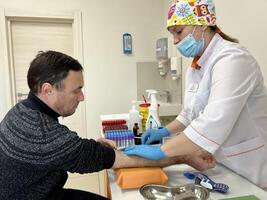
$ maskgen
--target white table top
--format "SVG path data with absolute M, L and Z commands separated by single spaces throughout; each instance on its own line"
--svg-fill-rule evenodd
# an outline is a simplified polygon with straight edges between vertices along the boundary
M 229 186 L 229 190 L 227 194 L 222 194 L 215 192 L 210 192 L 210 200 L 219 200 L 219 199 L 235 197 L 249 195 L 254 195 L 263 200 L 267 200 L 267 192 L 258 187 L 247 180 L 228 169 L 220 165 L 218 165 L 213 169 L 206 171 L 205 174 L 209 176 L 213 180 L 218 183 L 224 183 Z M 122 190 L 116 183 L 116 178 L 113 170 L 108 170 L 108 174 L 110 185 L 111 194 L 113 200 L 142 200 L 143 198 L 138 189 Z M 163 169 L 169 178 L 169 179 L 166 185 L 169 186 L 175 186 L 182 185 L 194 182 L 185 178 L 183 174 L 184 171 L 195 171 L 190 166 L 184 165 L 176 165 L 174 166 L 167 167 Z

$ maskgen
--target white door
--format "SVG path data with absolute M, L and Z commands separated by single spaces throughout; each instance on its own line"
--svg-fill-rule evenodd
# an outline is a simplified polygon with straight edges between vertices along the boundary
M 15 103 L 26 98 L 28 94 L 29 90 L 27 83 L 27 73 L 30 63 L 39 51 L 53 50 L 62 52 L 72 56 L 74 55 L 74 42 L 73 35 L 72 20 L 52 20 L 50 19 L 39 21 L 30 18 L 30 19 L 17 19 L 10 20 L 9 27 L 10 54 L 12 89 L 13 87 L 13 102 Z M 60 118 L 60 122 L 68 126 L 71 130 L 75 131 L 82 137 L 86 137 L 86 127 L 81 123 L 86 120 L 81 120 L 83 117 L 83 110 L 84 106 L 80 105 L 74 115 L 71 116 L 64 119 Z

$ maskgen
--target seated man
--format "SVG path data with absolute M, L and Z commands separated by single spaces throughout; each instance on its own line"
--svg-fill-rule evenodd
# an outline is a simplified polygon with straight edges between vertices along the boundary
M 214 160 L 209 161 L 210 155 L 203 152 L 199 152 L 189 156 L 170 158 L 158 161 L 154 161 L 134 156 L 125 156 L 122 152 L 115 150 L 112 141 L 101 139 L 98 142 L 92 139 L 86 139 L 80 138 L 77 134 L 58 122 L 58 116 L 68 117 L 74 113 L 79 103 L 85 99 L 82 90 L 84 84 L 83 77 L 83 69 L 79 62 L 71 57 L 61 53 L 53 51 L 40 52 L 31 63 L 28 72 L 27 79 L 30 92 L 27 99 L 15 105 L 7 114 L 0 125 L 0 200 L 60 200 L 77 199 L 81 200 L 98 199 L 107 199 L 98 195 L 83 191 L 66 189 L 62 189 L 67 179 L 67 172 L 88 173 L 97 172 L 104 169 L 115 168 L 145 166 L 165 166 L 178 163 L 187 163 L 198 169 L 206 169 L 214 166 Z

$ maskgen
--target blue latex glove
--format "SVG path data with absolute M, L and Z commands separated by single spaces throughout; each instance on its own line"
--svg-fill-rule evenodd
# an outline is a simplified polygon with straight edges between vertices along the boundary
M 170 133 L 167 128 L 163 127 L 164 128 L 153 129 L 149 129 L 144 133 L 143 133 L 141 138 L 142 144 L 150 144 L 155 141 L 162 141 L 160 140 L 164 137 L 166 137 L 170 135 Z
M 142 157 L 153 160 L 159 160 L 165 158 L 166 156 L 162 150 L 161 150 L 160 146 L 142 145 L 135 145 L 137 146 L 132 146 L 125 148 L 124 153 L 126 155 L 134 155 Z

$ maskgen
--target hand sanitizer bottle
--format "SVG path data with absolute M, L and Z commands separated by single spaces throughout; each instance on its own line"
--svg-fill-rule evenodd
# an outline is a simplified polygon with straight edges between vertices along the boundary
M 157 112 L 158 106 L 156 98 L 157 91 L 152 89 L 147 90 L 145 91 L 148 92 L 148 98 L 150 98 L 150 102 L 149 111 L 148 117 L 146 123 L 146 130 L 148 130 L 150 128 L 156 129 L 160 127 L 161 125 Z

